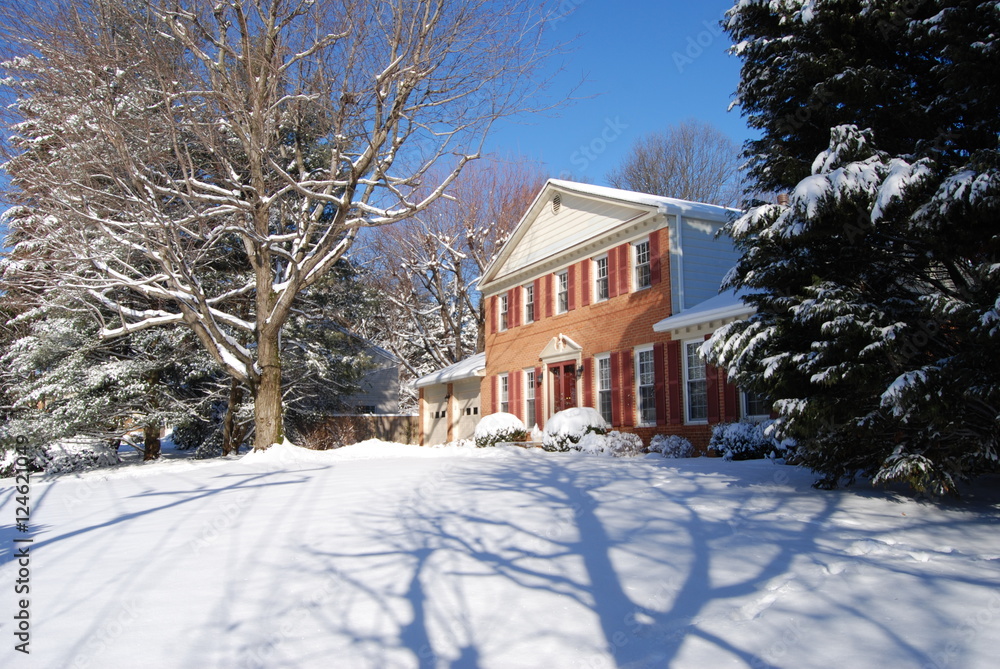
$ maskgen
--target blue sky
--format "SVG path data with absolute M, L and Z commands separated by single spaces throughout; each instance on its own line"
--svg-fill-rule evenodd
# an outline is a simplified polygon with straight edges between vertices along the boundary
M 506 122 L 497 127 L 487 146 L 491 151 L 519 154 L 545 163 L 550 175 L 604 184 L 604 178 L 640 136 L 690 118 L 712 123 L 739 143 L 754 136 L 737 109 L 727 112 L 739 80 L 739 60 L 727 54 L 731 42 L 718 25 L 725 11 L 733 5 L 732 0 L 701 0 L 693 3 L 680 0 L 563 0 L 561 6 L 574 11 L 551 26 L 554 40 L 576 38 L 572 52 L 564 56 L 565 73 L 559 76 L 554 90 L 564 90 L 582 78 L 586 81 L 576 95 L 584 97 L 543 118 L 536 116 L 522 124 Z

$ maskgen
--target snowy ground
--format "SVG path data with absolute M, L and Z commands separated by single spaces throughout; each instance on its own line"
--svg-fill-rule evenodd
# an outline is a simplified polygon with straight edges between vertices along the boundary
M 17 564 L 12 559 L 15 496 L 11 479 L 0 481 L 0 667 L 123 668 L 343 667 L 347 668 L 716 667 L 995 667 L 1000 634 L 1000 495 L 982 486 L 963 502 L 939 505 L 872 490 L 814 492 L 810 473 L 765 462 L 728 463 L 717 459 L 665 460 L 655 456 L 628 460 L 505 449 L 422 449 L 402 445 L 364 444 L 321 454 L 285 446 L 237 459 L 140 465 L 32 484 L 31 656 L 15 653 L 12 620 Z

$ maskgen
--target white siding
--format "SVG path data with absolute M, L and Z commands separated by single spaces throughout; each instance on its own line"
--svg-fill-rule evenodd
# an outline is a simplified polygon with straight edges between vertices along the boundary
M 612 229 L 646 211 L 619 203 L 598 201 L 568 193 L 561 193 L 561 205 L 557 214 L 552 212 L 551 197 L 543 203 L 539 214 L 525 231 L 496 276 L 503 276 L 567 249 L 581 242 Z
M 721 224 L 684 217 L 682 227 L 678 232 L 676 218 L 671 219 L 671 261 L 672 297 L 675 313 L 691 308 L 703 301 L 718 295 L 722 280 L 740 257 L 728 236 L 716 237 Z

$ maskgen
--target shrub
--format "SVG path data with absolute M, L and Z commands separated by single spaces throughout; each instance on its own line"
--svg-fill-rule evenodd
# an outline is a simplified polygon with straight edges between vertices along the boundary
M 121 464 L 116 448 L 109 446 L 106 442 L 98 440 L 78 437 L 49 444 L 36 452 L 35 464 L 47 474 L 53 474 L 74 472 L 101 467 L 106 467 Z
M 651 441 L 649 448 L 650 452 L 660 453 L 666 458 L 687 458 L 694 456 L 694 448 L 690 441 L 685 438 L 675 435 L 655 435 Z
M 547 451 L 567 451 L 579 444 L 582 438 L 589 433 L 604 435 L 608 433 L 608 426 L 597 410 L 591 408 L 580 407 L 569 409 L 556 413 L 546 422 L 542 448 Z
M 481 448 L 494 446 L 500 443 L 526 441 L 528 432 L 521 420 L 513 414 L 501 412 L 484 416 L 477 425 L 474 436 L 476 446 Z
M 740 460 L 759 459 L 768 457 L 777 458 L 784 458 L 792 442 L 780 442 L 770 435 L 768 428 L 774 421 L 764 421 L 760 423 L 748 422 L 729 423 L 716 425 L 713 429 L 709 447 L 723 454 L 725 460 Z

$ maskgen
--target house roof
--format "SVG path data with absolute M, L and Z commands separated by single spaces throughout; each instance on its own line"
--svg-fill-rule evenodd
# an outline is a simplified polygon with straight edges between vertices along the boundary
M 416 388 L 453 382 L 461 380 L 485 375 L 486 353 L 479 353 L 449 366 L 420 378 L 415 383 Z
M 612 188 L 557 179 L 549 179 L 528 208 L 495 258 L 485 270 L 479 282 L 481 290 L 489 293 L 489 286 L 500 277 L 506 263 L 533 223 L 557 192 L 571 194 L 590 200 L 617 203 L 631 209 L 632 213 L 623 219 L 623 224 L 631 225 L 657 214 L 673 215 L 720 223 L 727 222 L 740 211 L 726 207 Z M 566 238 L 560 247 L 545 249 L 546 257 L 554 257 L 580 244 L 580 239 Z M 594 231 L 595 237 L 589 237 L 585 240 L 590 243 L 611 233 L 612 229 Z
M 719 320 L 749 316 L 755 312 L 754 307 L 743 302 L 744 292 L 730 289 L 700 303 L 695 306 L 680 313 L 662 320 L 654 324 L 653 328 L 654 332 L 666 332 L 688 327 L 693 327 Z

